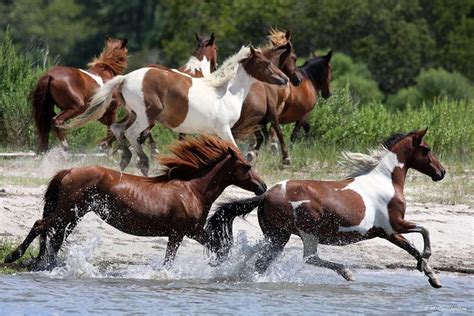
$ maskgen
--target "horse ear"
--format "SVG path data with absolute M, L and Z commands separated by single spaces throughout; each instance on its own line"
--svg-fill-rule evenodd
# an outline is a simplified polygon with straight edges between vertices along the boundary
M 106 37 L 106 41 L 107 43 L 110 39 L 111 41 L 111 37 L 107 35 Z
M 238 159 L 238 156 L 234 149 L 230 147 L 228 147 L 228 151 L 230 155 L 233 159 Z
M 329 63 L 332 57 L 332 50 L 330 50 L 324 58 L 325 58 L 326 63 Z
M 428 129 L 428 127 L 425 127 L 427 128 L 418 131 L 418 136 L 419 134 L 420 139 L 423 138 L 426 133 Z
M 209 40 L 207 46 L 211 46 L 214 45 L 215 40 L 215 36 L 214 33 L 211 33 L 210 39 Z
M 288 29 L 285 34 L 285 36 L 288 42 L 289 40 L 290 42 L 291 34 L 291 33 Z
M 195 32 L 195 37 L 198 43 L 202 42 L 201 41 L 201 40 L 198 34 L 196 33 Z
M 122 49 L 126 47 L 128 43 L 128 39 L 124 38 L 126 39 L 122 40 L 122 44 L 121 47 Z

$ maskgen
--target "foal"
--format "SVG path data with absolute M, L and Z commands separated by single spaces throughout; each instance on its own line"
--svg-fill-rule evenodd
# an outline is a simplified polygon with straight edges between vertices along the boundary
M 176 143 L 170 148 L 173 155 L 159 158 L 160 163 L 167 169 L 164 175 L 150 178 L 126 174 L 98 166 L 79 167 L 58 172 L 50 182 L 44 197 L 45 203 L 42 219 L 36 221 L 23 243 L 4 259 L 6 263 L 14 262 L 22 256 L 30 244 L 37 236 L 41 234 L 40 251 L 35 264 L 38 269 L 53 268 L 56 263 L 56 256 L 64 240 L 86 213 L 93 211 L 109 224 L 123 232 L 138 236 L 169 236 L 164 263 L 170 265 L 173 260 L 180 244 L 185 236 L 194 239 L 204 245 L 208 245 L 208 237 L 203 229 L 210 207 L 227 186 L 235 185 L 258 194 L 265 193 L 266 186 L 262 179 L 257 175 L 232 143 L 208 136 L 202 136 L 198 138 L 187 139 Z
M 408 169 L 412 168 L 431 177 L 435 181 L 442 180 L 445 174 L 444 169 L 423 138 L 427 130 L 422 130 L 405 134 L 397 134 L 387 140 L 379 150 L 374 150 L 371 156 L 360 154 L 345 153 L 349 162 L 355 169 L 350 178 L 340 181 L 286 180 L 275 185 L 264 194 L 253 198 L 236 201 L 222 205 L 208 221 L 207 228 L 211 238 L 211 248 L 222 257 L 226 255 L 232 242 L 232 223 L 235 217 L 246 215 L 258 206 L 258 219 L 264 235 L 268 242 L 256 263 L 258 271 L 264 272 L 284 247 L 292 234 L 299 235 L 304 244 L 304 259 L 307 263 L 332 269 L 348 280 L 354 280 L 351 271 L 341 264 L 331 262 L 320 259 L 317 253 L 318 243 L 330 245 L 345 245 L 376 237 L 383 238 L 405 250 L 418 261 L 417 268 L 428 276 L 430 284 L 434 287 L 441 287 L 439 280 L 428 263 L 431 252 L 428 230 L 422 226 L 404 219 L 406 204 L 403 190 Z M 400 234 L 414 232 L 421 233 L 424 241 L 424 249 L 422 254 Z

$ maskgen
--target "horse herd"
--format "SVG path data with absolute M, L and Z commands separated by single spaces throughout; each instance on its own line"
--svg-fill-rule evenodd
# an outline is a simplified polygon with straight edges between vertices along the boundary
M 258 207 L 258 220 L 265 238 L 263 248 L 257 253 L 256 268 L 262 274 L 282 251 L 293 233 L 302 239 L 305 263 L 333 269 L 347 280 L 354 280 L 351 271 L 344 265 L 320 259 L 317 252 L 317 244 L 344 245 L 377 237 L 383 238 L 405 250 L 417 260 L 417 268 L 426 274 L 432 287 L 441 287 L 438 277 L 428 263 L 431 252 L 428 230 L 422 226 L 404 219 L 406 207 L 404 188 L 407 172 L 411 167 L 439 182 L 445 176 L 445 170 L 424 139 L 427 129 L 395 134 L 367 154 L 343 153 L 352 172 L 345 180 L 337 181 L 285 180 L 268 189 L 263 179 L 258 175 L 236 145 L 234 135 L 248 135 L 250 129 L 257 139 L 257 150 L 263 141 L 262 133 L 270 121 L 280 140 L 284 162 L 290 162 L 279 124 L 297 120 L 296 128 L 305 127 L 308 110 L 314 106 L 319 90 L 324 98 L 330 96 L 331 54 L 314 58 L 298 69 L 289 32 L 272 31 L 269 43 L 258 49 L 244 46 L 217 69 L 217 50 L 214 34 L 206 39 L 197 38 L 197 48 L 186 65 L 176 70 L 159 65 L 151 65 L 121 76 L 126 66 L 126 41 L 108 39 L 101 56 L 92 62 L 88 71 L 62 66 L 54 67 L 41 77 L 33 94 L 35 117 L 40 137 L 40 149 L 47 150 L 48 134 L 52 128 L 65 148 L 64 128 L 81 126 L 96 118 L 111 128 L 104 143 L 110 145 L 114 135 L 123 151 L 120 165 L 123 170 L 131 160 L 127 140 L 139 155 L 139 166 L 144 175 L 148 173 L 148 159 L 141 146 L 147 137 L 155 145 L 149 130 L 158 122 L 180 133 L 202 135 L 177 141 L 170 146 L 171 155 L 157 157 L 164 173 L 154 177 L 135 176 L 98 166 L 78 167 L 58 172 L 49 183 L 44 198 L 43 218 L 36 221 L 24 241 L 4 260 L 8 264 L 21 258 L 34 239 L 40 236 L 39 254 L 31 265 L 32 269 L 51 269 L 57 265 L 57 254 L 64 241 L 87 212 L 94 212 L 110 225 L 126 233 L 138 236 L 167 236 L 168 241 L 164 263 L 170 266 L 184 237 L 192 238 L 207 248 L 213 256 L 215 265 L 224 262 L 232 246 L 232 222 L 238 216 L 244 216 Z M 218 206 L 214 214 L 208 217 L 212 204 L 230 184 L 254 193 L 255 197 L 233 201 Z M 418 232 L 423 236 L 424 248 L 421 253 L 401 234 Z M 121 104 L 125 106 L 128 115 L 116 123 L 116 111 Z M 54 116 L 54 103 L 62 110 Z

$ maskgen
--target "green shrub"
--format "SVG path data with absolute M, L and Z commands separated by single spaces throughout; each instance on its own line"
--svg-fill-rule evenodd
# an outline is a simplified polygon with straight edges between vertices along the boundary
M 420 106 L 424 102 L 431 106 L 435 100 L 445 98 L 449 100 L 470 100 L 474 99 L 474 87 L 466 77 L 456 72 L 452 73 L 440 68 L 436 69 L 433 68 L 423 71 L 416 77 L 416 85 L 408 88 L 402 89 L 395 94 L 388 97 L 387 104 L 394 109 L 402 109 L 408 104 L 416 107 Z
M 45 70 L 40 66 L 35 66 L 33 60 L 26 54 L 21 54 L 13 45 L 9 30 L 7 30 L 4 35 L 3 40 L 0 44 L 0 144 L 4 146 L 32 146 L 35 139 L 35 131 L 30 107 L 28 97 L 38 77 Z
M 404 110 L 391 111 L 378 101 L 364 105 L 356 105 L 351 97 L 348 85 L 342 89 L 336 91 L 332 97 L 326 100 L 320 100 L 311 115 L 310 120 L 312 128 L 312 133 L 315 142 L 325 146 L 335 146 L 342 149 L 359 151 L 378 144 L 385 138 L 396 132 L 407 132 L 418 128 L 429 127 L 428 141 L 436 153 L 455 156 L 460 159 L 468 158 L 473 154 L 474 142 L 474 100 L 451 101 L 445 98 L 435 100 L 431 106 L 423 105 L 419 107 L 407 106 Z

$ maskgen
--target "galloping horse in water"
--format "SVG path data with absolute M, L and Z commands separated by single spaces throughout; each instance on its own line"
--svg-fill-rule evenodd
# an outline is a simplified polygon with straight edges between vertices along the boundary
M 261 52 L 250 47 L 243 47 L 238 53 L 226 60 L 218 70 L 204 78 L 193 78 L 185 74 L 169 70 L 146 67 L 134 71 L 124 76 L 118 76 L 100 88 L 91 101 L 91 105 L 83 114 L 72 121 L 68 127 L 75 127 L 83 125 L 89 121 L 101 116 L 108 108 L 115 92 L 120 93 L 128 110 L 135 113 L 137 119 L 125 130 L 125 136 L 136 151 L 139 158 L 138 166 L 144 175 L 148 175 L 149 167 L 148 157 L 144 152 L 138 138 L 143 131 L 158 122 L 177 132 L 189 134 L 214 134 L 235 144 L 231 131 L 231 127 L 239 118 L 243 100 L 246 96 L 252 83 L 257 80 L 279 85 L 287 85 L 288 77 L 283 73 Z M 275 48 L 279 55 L 286 54 L 291 47 L 284 46 L 280 48 Z M 130 157 L 122 156 L 121 169 L 125 168 L 130 161 Z
M 105 43 L 105 47 L 99 57 L 90 62 L 88 70 L 64 66 L 56 66 L 50 69 L 40 77 L 36 86 L 32 93 L 33 114 L 39 137 L 39 151 L 44 153 L 48 148 L 49 131 L 53 129 L 64 149 L 68 150 L 68 144 L 65 138 L 64 131 L 60 128 L 65 121 L 82 113 L 87 107 L 89 100 L 95 91 L 107 81 L 116 76 L 122 74 L 127 65 L 127 40 L 121 40 L 108 38 Z M 115 121 L 118 104 L 114 100 L 111 105 L 103 115 L 97 119 L 108 127 Z M 60 108 L 60 112 L 56 115 L 54 109 L 55 104 Z M 112 136 L 109 131 L 107 135 Z M 111 137 L 106 138 L 112 141 Z
M 257 270 L 263 273 L 282 250 L 292 234 L 299 235 L 303 242 L 305 262 L 334 270 L 348 280 L 354 280 L 351 271 L 341 264 L 330 262 L 319 258 L 317 251 L 318 243 L 330 245 L 345 245 L 376 237 L 383 238 L 405 250 L 418 261 L 417 268 L 428 276 L 430 284 L 434 287 L 442 287 L 432 268 L 428 264 L 428 258 L 432 255 L 428 230 L 421 225 L 405 220 L 406 202 L 404 195 L 404 186 L 408 169 L 412 168 L 431 177 L 433 181 L 442 180 L 445 174 L 444 169 L 423 138 L 427 130 L 421 130 L 405 134 L 397 134 L 388 139 L 379 149 L 373 151 L 371 155 L 345 153 L 346 157 L 354 169 L 350 178 L 340 181 L 285 180 L 277 184 L 260 196 L 236 201 L 222 205 L 209 220 L 206 228 L 209 234 L 211 247 L 221 258 L 226 255 L 232 243 L 232 223 L 235 217 L 246 215 L 258 206 L 259 223 L 267 242 L 256 264 Z M 424 249 L 422 254 L 400 234 L 420 232 L 424 241 Z
M 93 211 L 109 224 L 123 232 L 138 236 L 169 236 L 164 264 L 170 265 L 184 236 L 194 239 L 204 245 L 208 245 L 208 237 L 203 229 L 210 207 L 227 186 L 234 185 L 261 195 L 266 189 L 265 183 L 252 169 L 238 150 L 231 142 L 208 136 L 199 137 L 178 142 L 170 148 L 173 155 L 159 158 L 160 163 L 167 169 L 164 175 L 148 178 L 126 174 L 98 166 L 79 167 L 58 172 L 50 182 L 45 195 L 43 218 L 36 221 L 24 242 L 5 259 L 5 263 L 11 263 L 20 258 L 34 239 L 41 234 L 40 249 L 35 265 L 40 269 L 55 267 L 57 254 L 64 240 L 86 213 Z

